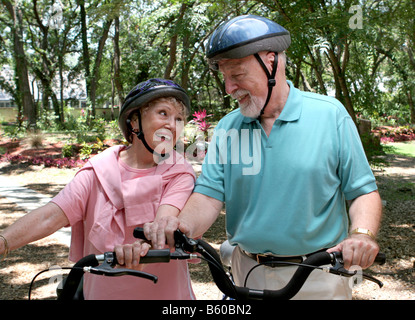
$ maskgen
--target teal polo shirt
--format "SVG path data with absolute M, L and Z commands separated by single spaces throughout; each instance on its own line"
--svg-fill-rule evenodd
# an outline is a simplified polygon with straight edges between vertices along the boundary
M 202 172 L 196 183 L 194 191 L 225 202 L 226 206 L 226 229 L 229 241 L 252 253 L 271 253 L 285 255 L 297 255 L 310 253 L 320 249 L 334 246 L 348 235 L 348 214 L 344 202 L 376 190 L 376 182 L 367 160 L 355 125 L 342 104 L 334 98 L 298 90 L 288 81 L 290 88 L 289 96 L 282 112 L 274 124 L 268 138 L 257 119 L 244 117 L 238 109 L 225 116 L 217 125 L 202 167 Z

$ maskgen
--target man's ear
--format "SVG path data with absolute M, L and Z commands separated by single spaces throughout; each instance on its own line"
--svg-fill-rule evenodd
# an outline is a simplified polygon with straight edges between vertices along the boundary
M 266 54 L 266 66 L 271 74 L 272 68 L 273 70 L 274 60 L 279 58 L 276 56 L 275 52 L 271 52 L 271 51 Z

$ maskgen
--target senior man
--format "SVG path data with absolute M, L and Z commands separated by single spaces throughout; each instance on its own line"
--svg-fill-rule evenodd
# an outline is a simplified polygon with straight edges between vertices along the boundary
M 372 264 L 379 249 L 376 238 L 380 223 L 382 207 L 375 180 L 367 160 L 354 123 L 342 104 L 334 98 L 298 90 L 285 77 L 285 51 L 291 43 L 290 33 L 277 23 L 262 17 L 247 15 L 234 18 L 222 24 L 214 31 L 208 43 L 207 56 L 210 66 L 223 74 L 227 93 L 238 100 L 239 108 L 225 116 L 218 124 L 193 193 L 178 218 L 169 218 L 144 226 L 145 233 L 155 247 L 162 247 L 166 240 L 173 245 L 173 232 L 178 228 L 192 238 L 202 235 L 216 219 L 225 203 L 226 207 L 226 230 L 229 241 L 235 248 L 232 257 L 232 270 L 237 285 L 260 289 L 280 289 L 297 269 L 291 266 L 277 267 L 262 266 L 256 267 L 258 263 L 277 261 L 302 261 L 307 255 L 321 250 L 342 251 L 346 269 L 354 265 L 364 269 Z M 295 299 L 351 299 L 351 290 L 348 279 L 314 270 Z M 246 280 L 247 273 L 255 266 L 256 268 Z

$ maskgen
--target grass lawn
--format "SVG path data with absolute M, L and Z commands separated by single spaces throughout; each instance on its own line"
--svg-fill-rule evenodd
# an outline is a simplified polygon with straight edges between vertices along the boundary
M 415 157 L 415 141 L 410 141 L 406 142 L 397 142 L 384 145 L 384 149 L 386 153 L 391 154 L 395 154 L 413 157 Z

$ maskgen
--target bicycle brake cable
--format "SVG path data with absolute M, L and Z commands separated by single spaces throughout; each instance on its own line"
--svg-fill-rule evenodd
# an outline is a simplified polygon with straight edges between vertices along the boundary
M 263 262 L 258 264 L 251 268 L 245 277 L 244 283 L 244 287 L 246 287 L 248 278 L 254 269 L 255 269 L 260 266 L 266 266 L 270 264 L 272 265 L 273 264 L 290 265 L 307 267 L 317 269 L 324 270 L 324 267 L 311 265 L 306 264 L 302 263 L 293 262 L 285 261 L 275 261 L 271 262 Z
M 45 269 L 37 273 L 33 278 L 29 286 L 28 295 L 28 300 L 31 300 L 31 296 L 32 288 L 36 278 L 43 273 L 46 272 L 57 270 L 71 270 L 75 269 L 82 270 L 82 268 L 74 267 L 62 267 L 56 268 L 50 267 L 52 268 Z

